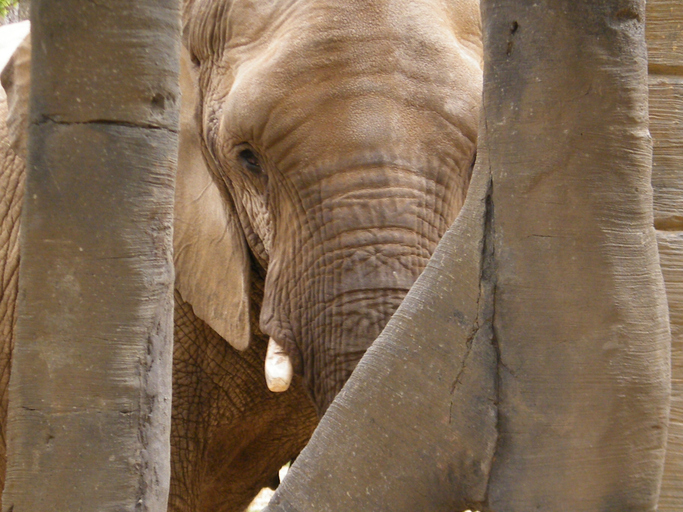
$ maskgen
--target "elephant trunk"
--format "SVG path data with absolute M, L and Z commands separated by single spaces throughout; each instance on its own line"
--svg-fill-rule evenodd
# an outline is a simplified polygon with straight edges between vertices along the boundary
M 335 276 L 321 280 L 306 294 L 309 302 L 326 294 L 326 290 L 334 290 L 328 300 L 319 303 L 307 313 L 302 331 L 304 351 L 302 355 L 305 380 L 321 416 L 344 384 L 367 349 L 378 336 L 409 290 L 410 285 L 406 283 L 391 287 L 382 282 L 381 275 L 386 271 L 391 272 L 390 267 L 383 267 L 367 261 L 362 263 L 351 249 L 346 258 L 328 262 L 334 269 Z M 415 269 L 403 269 L 400 276 L 412 283 L 426 262 L 416 260 Z
M 288 248 L 271 254 L 261 320 L 262 328 L 292 355 L 296 370 L 302 373 L 320 414 L 324 412 L 346 381 L 366 350 L 380 333 L 428 261 L 440 238 L 457 214 L 462 203 L 469 175 L 459 182 L 452 177 L 463 175 L 446 169 L 430 173 L 421 168 L 382 164 L 348 169 L 331 173 L 303 194 L 302 215 L 278 227 L 276 236 L 287 237 L 273 246 Z M 317 202 L 306 204 L 306 197 L 317 197 Z

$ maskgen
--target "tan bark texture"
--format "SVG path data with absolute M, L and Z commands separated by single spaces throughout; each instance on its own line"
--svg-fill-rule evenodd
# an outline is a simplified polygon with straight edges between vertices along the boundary
M 108 3 L 68 0 L 61 2 L 37 1 L 32 3 L 32 83 L 26 188 L 21 225 L 21 260 L 16 337 L 10 381 L 7 434 L 8 462 L 3 511 L 166 511 L 170 472 L 169 451 L 173 309 L 172 227 L 174 180 L 177 150 L 179 93 L 178 78 L 180 11 L 178 2 L 124 1 L 112 8 Z

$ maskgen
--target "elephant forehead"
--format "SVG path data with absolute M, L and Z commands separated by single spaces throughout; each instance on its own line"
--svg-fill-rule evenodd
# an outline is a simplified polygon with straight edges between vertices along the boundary
M 433 31 L 435 19 L 482 56 L 480 15 L 478 0 L 349 0 L 342 2 L 335 0 L 185 0 L 183 10 L 185 43 L 193 54 L 201 60 L 261 43 L 277 42 L 285 32 L 292 30 L 303 37 L 318 33 L 333 37 L 335 29 L 361 38 L 391 31 L 405 35 Z
M 460 37 L 452 20 L 437 9 L 428 10 L 437 2 L 369 2 L 362 7 L 356 2 L 343 3 L 318 1 L 299 13 L 294 6 L 287 17 L 275 17 L 278 21 L 275 28 L 263 32 L 251 42 L 228 48 L 219 64 L 211 69 L 211 90 L 205 100 L 213 103 L 207 110 L 212 116 L 219 117 L 232 138 L 255 139 L 257 144 L 270 148 L 273 141 L 313 120 L 325 119 L 320 113 L 326 109 L 329 121 L 340 128 L 353 126 L 355 131 L 340 134 L 345 139 L 374 137 L 382 133 L 401 138 L 399 126 L 405 127 L 405 110 L 435 112 L 445 121 L 466 131 L 469 138 L 476 138 L 479 92 L 481 88 L 481 52 L 476 22 L 469 37 Z M 373 129 L 373 125 L 381 125 L 391 129 Z M 369 140 L 371 146 L 385 141 Z M 434 125 L 434 118 L 422 123 Z M 390 109 L 386 99 L 395 103 Z M 217 128 L 218 120 L 209 120 Z M 392 122 L 400 116 L 402 123 Z M 372 119 L 380 113 L 382 118 Z

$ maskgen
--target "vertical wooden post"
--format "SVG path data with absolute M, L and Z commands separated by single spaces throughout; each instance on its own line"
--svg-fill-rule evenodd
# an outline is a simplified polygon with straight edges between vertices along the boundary
M 176 161 L 179 95 L 178 79 L 180 18 L 178 1 L 128 0 L 113 2 L 35 0 L 31 7 L 33 48 L 31 105 L 26 192 L 22 223 L 19 313 L 10 387 L 8 430 L 8 466 L 3 511 L 166 511 L 169 477 L 169 440 L 171 393 L 173 269 L 171 252 L 174 179 Z

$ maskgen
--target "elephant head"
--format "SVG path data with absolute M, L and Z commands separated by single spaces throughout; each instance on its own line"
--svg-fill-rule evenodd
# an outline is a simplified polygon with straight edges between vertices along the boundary
M 481 89 L 481 39 L 478 3 L 473 0 L 371 0 L 340 3 L 329 0 L 254 2 L 246 0 L 186 0 L 184 7 L 184 51 L 181 76 L 182 102 L 179 166 L 176 191 L 175 253 L 176 287 L 195 312 L 235 348 L 245 350 L 254 334 L 249 316 L 260 311 L 260 330 L 271 338 L 269 350 L 284 349 L 287 363 L 303 376 L 319 412 L 323 412 L 403 299 L 462 206 L 470 178 L 476 143 Z M 14 71 L 3 78 L 9 100 L 11 137 L 15 146 L 25 146 L 25 109 L 28 74 Z M 274 378 L 277 368 L 266 368 L 266 375 Z
M 240 349 L 249 343 L 248 311 L 250 307 L 251 272 L 266 271 L 264 296 L 260 312 L 260 329 L 270 337 L 271 349 L 283 349 L 296 372 L 301 373 L 320 413 L 324 411 L 407 293 L 463 204 L 474 160 L 481 88 L 481 39 L 478 3 L 473 0 L 356 0 L 341 3 L 329 0 L 256 2 L 247 0 L 187 0 L 184 7 L 184 40 L 196 81 L 197 108 L 190 113 L 199 126 L 198 145 L 180 158 L 200 158 L 198 147 L 211 174 L 195 182 L 189 203 L 197 206 L 176 238 L 176 265 L 181 293 L 216 330 Z M 198 236 L 210 237 L 211 243 L 197 244 Z

